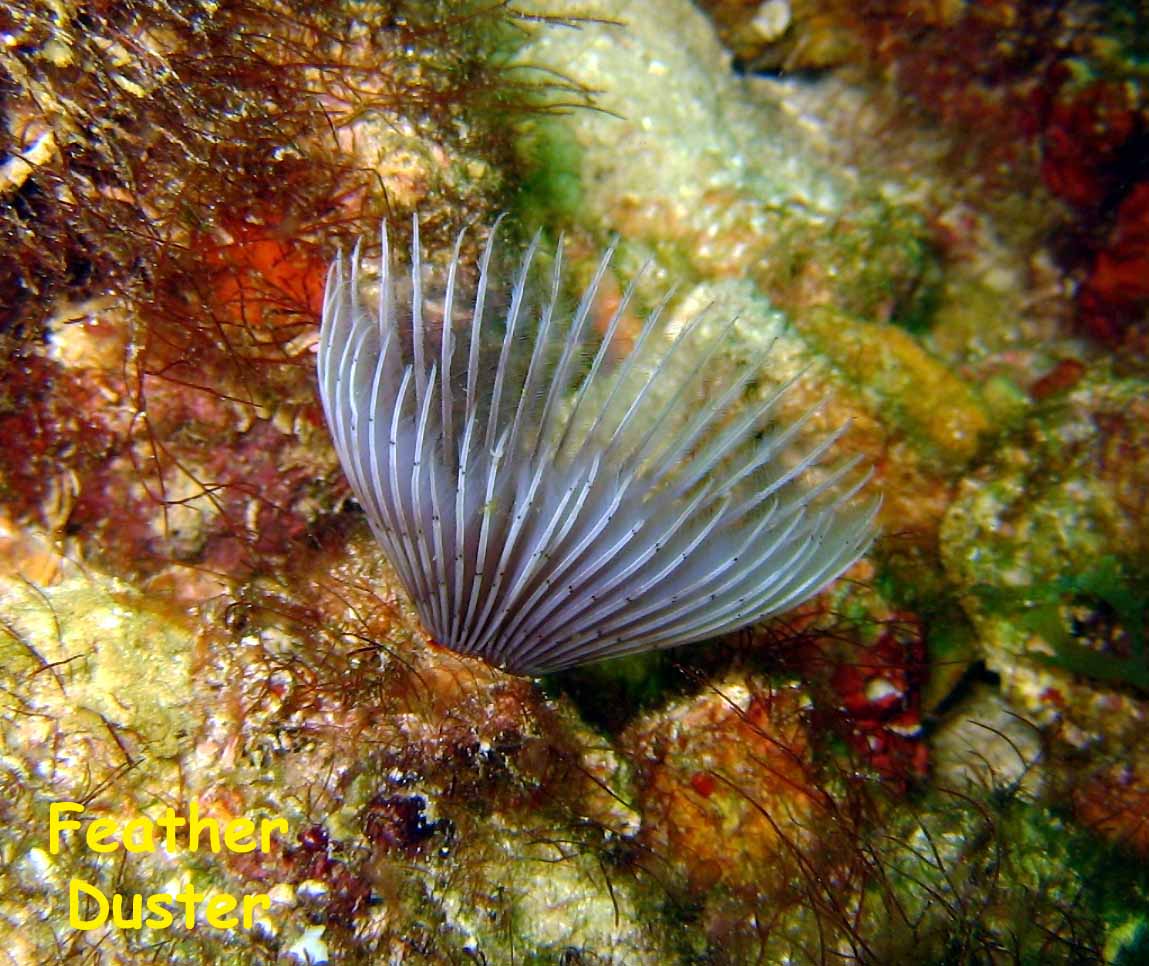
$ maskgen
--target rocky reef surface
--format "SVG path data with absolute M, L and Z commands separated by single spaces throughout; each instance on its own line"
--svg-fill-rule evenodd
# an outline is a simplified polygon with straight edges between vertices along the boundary
M 1144 162 L 1149 105 L 1136 4 L 1065 4 L 1039 19 L 1028 4 L 769 2 L 405 3 L 197 3 L 115 7 L 26 2 L 2 16 L 0 187 L 0 742 L 0 957 L 12 962 L 428 963 L 1135 962 L 1149 954 L 1149 691 L 1147 237 Z M 516 678 L 428 643 L 342 479 L 314 390 L 314 349 L 326 264 L 386 218 L 401 247 L 417 211 L 428 261 L 443 265 L 459 228 L 505 212 L 510 235 L 564 237 L 570 288 L 577 292 L 614 236 L 620 247 L 597 319 L 648 260 L 622 340 L 672 285 L 671 328 L 704 306 L 735 323 L 708 376 L 716 387 L 771 343 L 743 407 L 794 379 L 777 419 L 793 419 L 819 401 L 811 435 L 851 422 L 837 448 L 863 454 L 884 497 L 878 545 L 837 584 L 780 620 L 701 646 L 579 669 L 537 682 Z M 225 838 L 192 847 L 191 814 Z M 145 899 L 173 895 L 167 922 Z

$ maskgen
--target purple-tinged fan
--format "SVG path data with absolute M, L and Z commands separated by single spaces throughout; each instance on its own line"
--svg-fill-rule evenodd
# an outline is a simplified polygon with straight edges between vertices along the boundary
M 505 286 L 493 265 L 497 222 L 473 271 L 460 263 L 461 232 L 440 288 L 428 294 L 416 221 L 409 282 L 395 271 L 384 227 L 377 311 L 368 311 L 361 299 L 359 253 L 335 261 L 327 278 L 318 359 L 320 394 L 339 457 L 380 544 L 435 642 L 518 674 L 537 675 L 603 659 L 716 637 L 793 606 L 817 593 L 861 556 L 872 542 L 877 501 L 854 499 L 865 481 L 854 459 L 830 468 L 823 459 L 846 427 L 796 453 L 795 447 L 817 406 L 787 425 L 776 424 L 775 409 L 787 387 L 745 403 L 768 350 L 718 389 L 706 375 L 735 322 L 715 320 L 705 310 L 669 337 L 660 321 L 667 299 L 650 313 L 626 357 L 616 359 L 619 330 L 635 292 L 633 282 L 607 319 L 599 319 L 601 290 L 614 250 L 607 250 L 577 304 L 563 312 L 561 245 L 548 283 L 533 286 L 538 234 Z M 463 277 L 474 275 L 470 297 L 462 299 Z

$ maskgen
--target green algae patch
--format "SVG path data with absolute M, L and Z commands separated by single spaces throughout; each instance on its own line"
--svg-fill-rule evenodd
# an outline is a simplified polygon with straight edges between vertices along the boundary
M 542 687 L 550 694 L 566 694 L 578 707 L 583 719 L 610 732 L 616 732 L 634 715 L 655 705 L 681 686 L 681 676 L 677 671 L 673 652 L 655 651 L 584 666 L 542 678 Z
M 527 224 L 561 224 L 575 221 L 585 201 L 581 178 L 582 150 L 570 126 L 559 118 L 539 116 L 521 124 L 515 146 L 517 162 L 521 171 L 519 205 Z
M 1149 656 L 1146 649 L 1146 617 L 1149 612 L 1149 586 L 1143 569 L 1106 554 L 1081 573 L 1068 573 L 1054 580 L 1021 589 L 998 588 L 988 585 L 974 585 L 972 593 L 989 612 L 1007 615 L 1052 649 L 1052 653 L 1035 655 L 1038 661 L 1102 683 L 1130 686 L 1149 696 Z
M 822 351 L 883 417 L 902 429 L 948 471 L 960 470 L 974 457 L 991 426 L 990 413 L 974 388 L 954 374 L 945 364 L 927 351 L 912 335 L 895 325 L 862 321 L 829 309 L 815 309 L 793 320 L 798 331 Z

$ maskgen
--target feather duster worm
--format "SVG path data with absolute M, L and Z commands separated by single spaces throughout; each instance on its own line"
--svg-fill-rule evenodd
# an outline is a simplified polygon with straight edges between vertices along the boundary
M 787 426 L 771 425 L 770 416 L 786 386 L 731 416 L 730 411 L 759 368 L 750 364 L 725 388 L 704 392 L 707 368 L 733 321 L 711 331 L 704 311 L 668 341 L 659 323 L 667 298 L 648 316 L 630 352 L 617 361 L 612 348 L 635 288 L 633 281 L 608 319 L 601 339 L 591 339 L 592 319 L 614 249 L 608 250 L 572 312 L 561 311 L 561 245 L 549 281 L 536 300 L 531 278 L 539 241 L 536 234 L 509 286 L 497 285 L 492 262 L 497 221 L 480 257 L 472 298 L 461 299 L 460 232 L 438 299 L 427 295 L 416 220 L 409 285 L 394 270 L 384 225 L 378 312 L 366 312 L 360 295 L 360 252 L 332 264 L 326 284 L 318 358 L 320 395 L 340 460 L 381 546 L 435 642 L 518 674 L 537 675 L 597 660 L 716 637 L 794 605 L 818 592 L 863 554 L 872 540 L 877 502 L 851 503 L 866 478 L 845 486 L 859 460 L 829 469 L 822 460 L 845 427 L 795 457 L 792 445 L 817 407 Z

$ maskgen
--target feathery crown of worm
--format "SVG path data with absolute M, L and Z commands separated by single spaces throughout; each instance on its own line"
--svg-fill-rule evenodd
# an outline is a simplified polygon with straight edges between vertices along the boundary
M 562 311 L 561 244 L 547 285 L 531 285 L 540 237 L 536 234 L 508 285 L 498 283 L 492 263 L 498 221 L 491 231 L 463 304 L 460 234 L 435 299 L 426 292 L 416 219 L 408 282 L 395 271 L 383 226 L 378 309 L 369 313 L 361 299 L 359 250 L 333 263 L 326 282 L 318 358 L 319 391 L 340 460 L 377 539 L 435 642 L 518 674 L 537 675 L 607 658 L 712 638 L 793 606 L 820 591 L 862 555 L 872 542 L 878 501 L 853 501 L 868 476 L 854 472 L 858 458 L 832 468 L 822 461 L 845 427 L 794 455 L 794 445 L 817 405 L 789 425 L 776 425 L 771 413 L 789 384 L 737 409 L 769 348 L 724 387 L 707 386 L 707 371 L 734 319 L 712 328 L 705 310 L 668 339 L 659 322 L 670 295 L 650 313 L 629 352 L 617 359 L 621 328 L 636 286 L 633 280 L 607 318 L 601 318 L 612 245 L 571 311 Z

